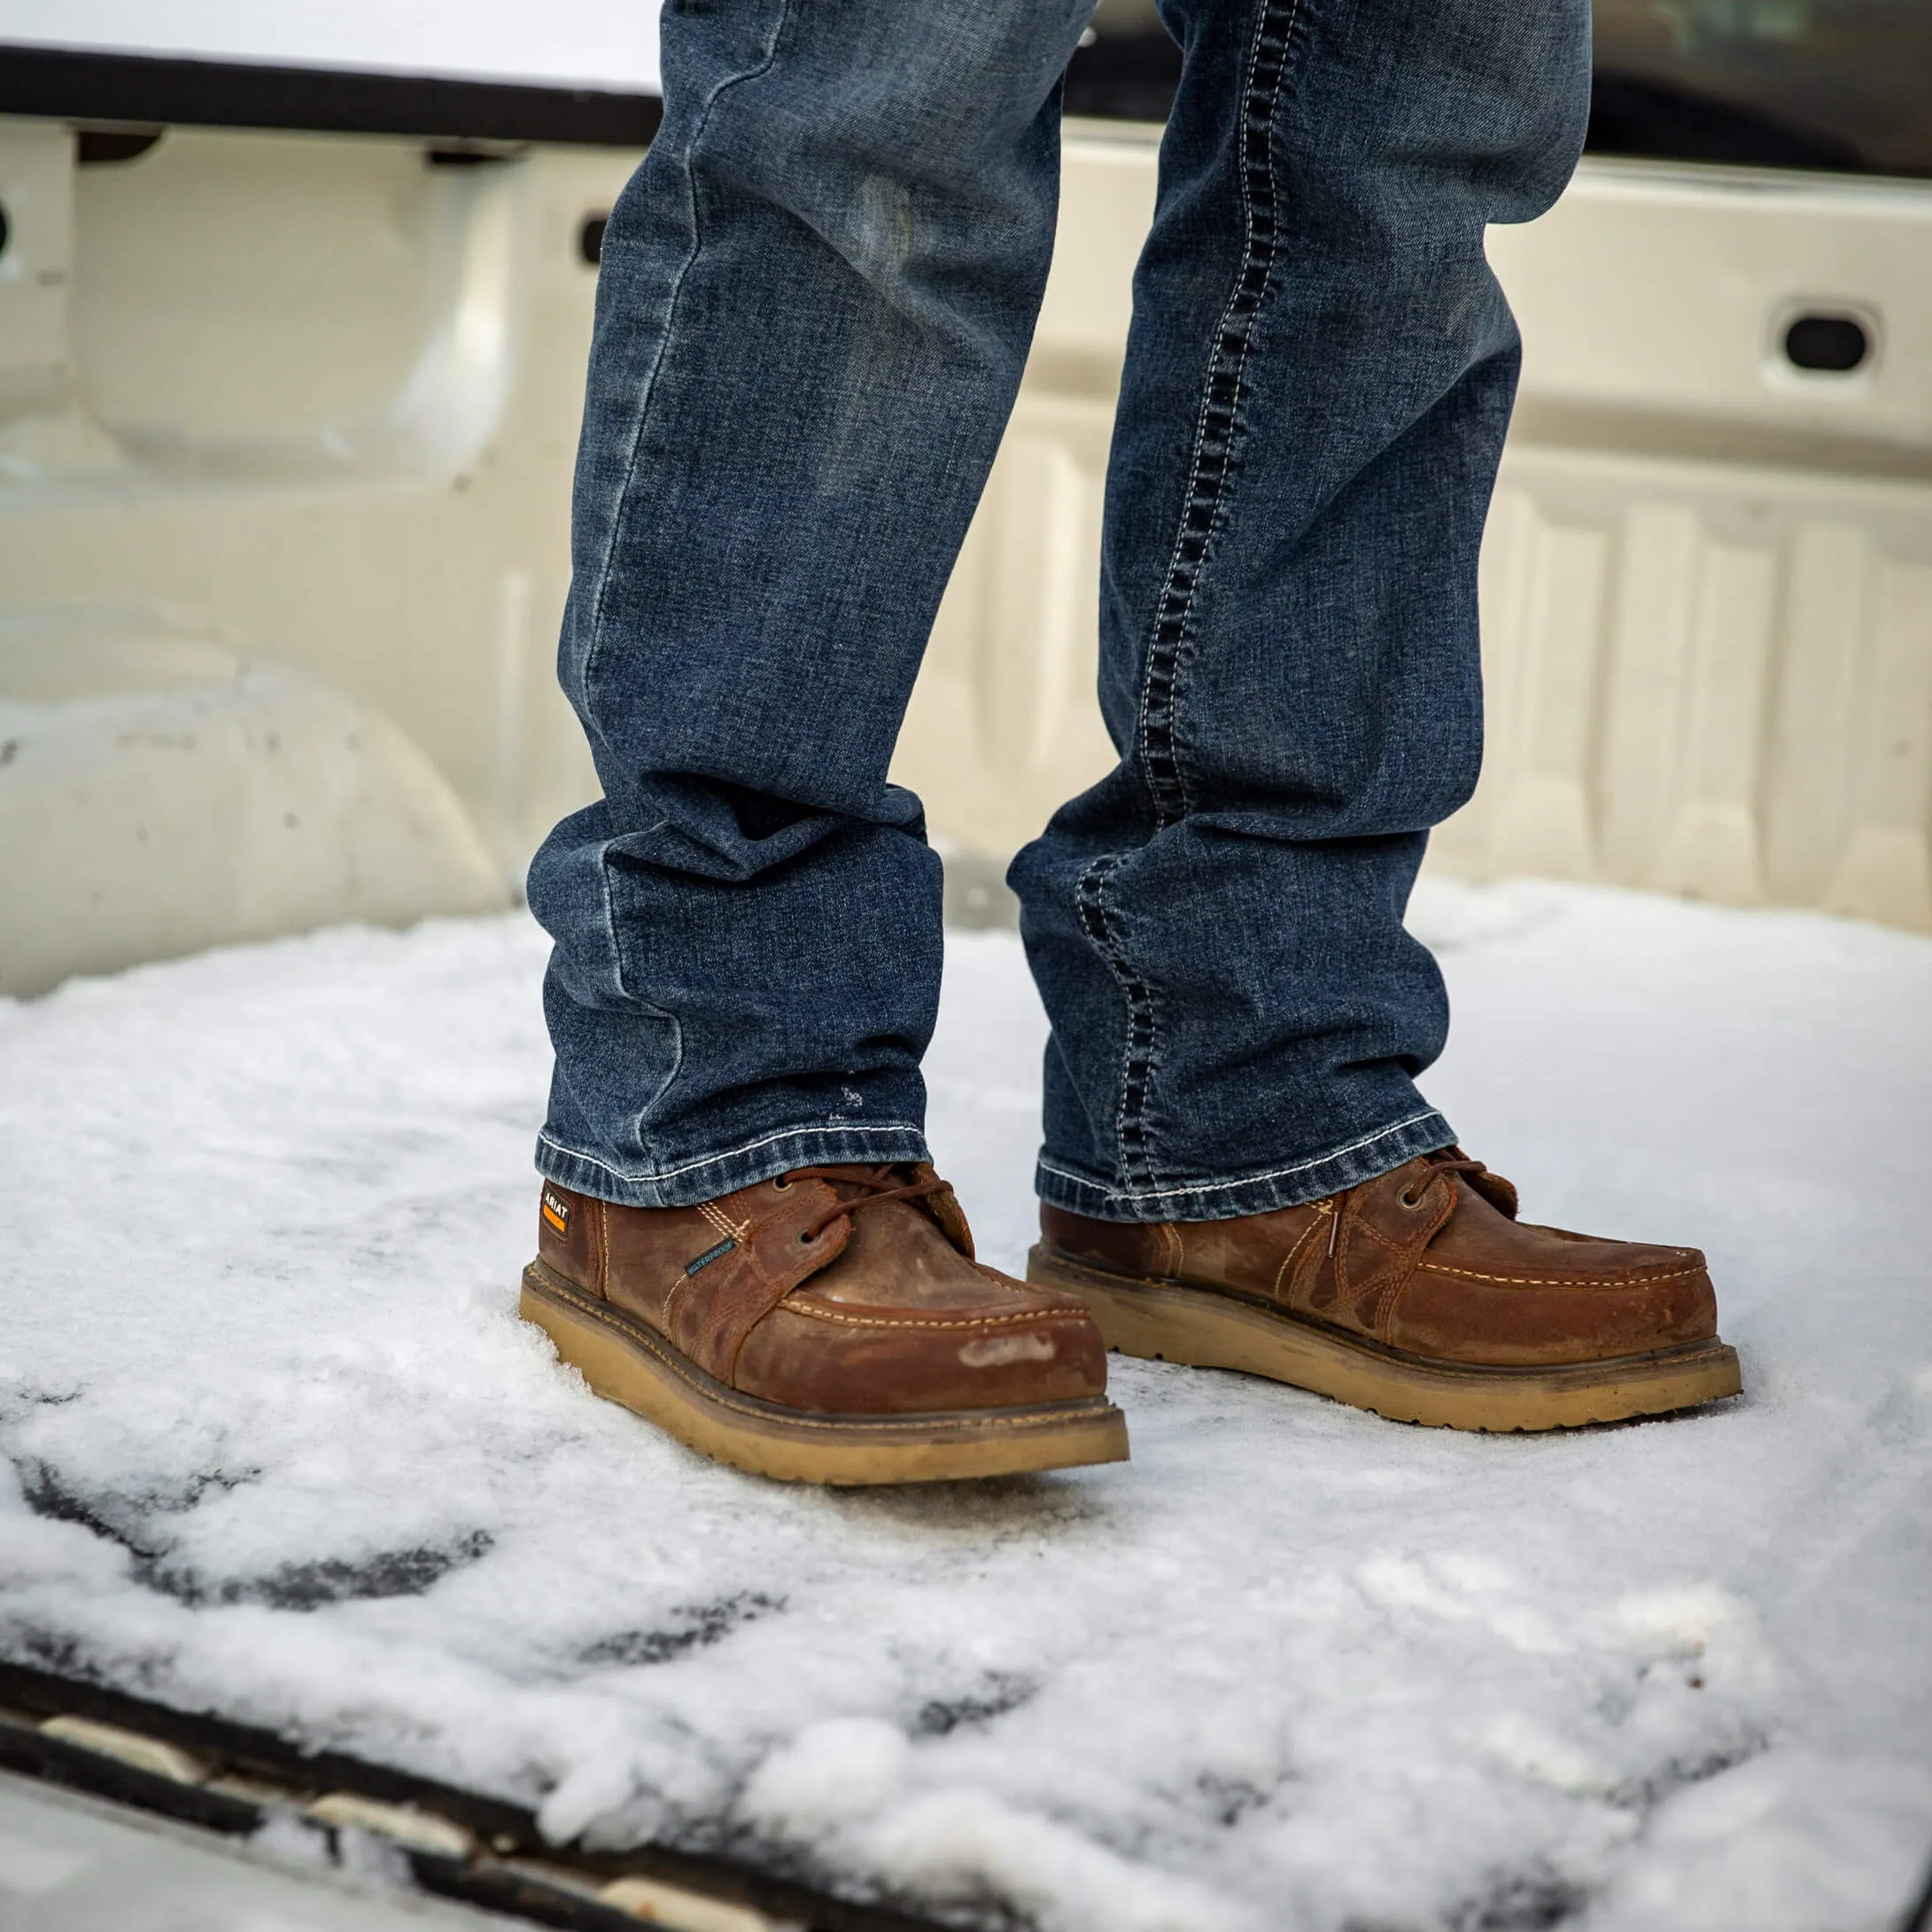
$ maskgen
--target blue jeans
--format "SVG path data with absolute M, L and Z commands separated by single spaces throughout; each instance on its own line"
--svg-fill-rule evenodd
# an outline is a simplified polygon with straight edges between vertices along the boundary
M 1429 829 L 1470 795 L 1481 757 L 1475 565 L 1518 367 L 1517 330 L 1483 253 L 1485 223 L 1531 219 L 1561 191 L 1581 145 L 1589 63 L 1587 0 L 1166 0 L 1185 71 L 1160 153 L 1159 210 L 1141 260 L 1106 491 L 1099 695 L 1120 764 L 1062 811 L 1012 866 L 1028 957 L 1051 1020 L 1039 1192 L 1062 1207 L 1121 1221 L 1245 1215 L 1332 1193 L 1454 1138 L 1413 1083 L 1444 1044 L 1447 1004 L 1436 965 L 1401 922 Z M 1047 272 L 1056 213 L 1060 77 L 1092 0 L 985 0 L 939 8 L 866 0 L 671 0 L 663 19 L 665 121 L 606 227 L 575 504 L 560 676 L 590 739 L 605 797 L 558 826 L 531 865 L 530 903 L 556 943 L 545 994 L 557 1065 L 538 1166 L 553 1180 L 632 1206 L 689 1205 L 801 1164 L 925 1159 L 920 1058 L 935 1022 L 942 960 L 941 874 L 915 796 L 886 780 L 890 754 L 937 606 L 1013 404 Z

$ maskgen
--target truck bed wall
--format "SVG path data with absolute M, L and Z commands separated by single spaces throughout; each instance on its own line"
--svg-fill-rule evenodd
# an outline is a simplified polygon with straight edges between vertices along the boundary
M 0 990 L 333 917 L 395 918 L 510 898 L 534 843 L 594 782 L 551 664 L 567 578 L 568 499 L 594 283 L 584 227 L 609 206 L 635 156 L 552 146 L 451 167 L 404 138 L 175 129 L 141 155 L 82 167 L 63 125 L 0 120 L 0 196 L 11 229 L 0 267 L 0 707 L 47 702 L 47 663 L 72 657 L 71 702 L 174 689 L 182 642 L 306 677 L 423 755 L 365 790 L 415 798 L 452 882 L 362 891 L 339 865 L 313 891 L 271 890 L 277 859 L 256 837 L 242 876 L 215 824 L 141 843 L 113 786 L 63 795 L 64 842 L 127 904 L 129 867 L 150 901 L 193 871 L 235 873 L 195 918 L 92 930 L 81 893 L 26 974 L 0 937 Z M 1818 906 L 1932 930 L 1932 189 L 1908 184 L 1590 161 L 1549 216 L 1490 239 L 1527 341 L 1524 387 L 1483 555 L 1489 757 L 1478 795 L 1436 839 L 1432 864 L 1476 876 L 1529 871 L 1752 903 Z M 966 875 L 983 877 L 1111 758 L 1092 694 L 1099 495 L 1135 255 L 1152 204 L 1152 130 L 1070 124 L 1059 252 L 1020 402 L 942 612 L 896 764 Z M 1874 353 L 1849 376 L 1796 371 L 1780 347 L 1789 317 L 1812 309 L 1860 317 Z M 34 830 L 0 794 L 0 927 L 32 917 Z M 434 874 L 418 837 L 407 881 Z

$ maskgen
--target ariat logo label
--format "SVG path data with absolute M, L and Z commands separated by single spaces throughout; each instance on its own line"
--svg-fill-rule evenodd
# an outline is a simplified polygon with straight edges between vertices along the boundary
M 690 1261 L 684 1271 L 687 1277 L 695 1276 L 701 1269 L 733 1250 L 737 1244 L 734 1238 L 727 1238 Z
M 547 1187 L 541 1192 L 541 1217 L 544 1222 L 560 1237 L 568 1238 L 570 1214 L 570 1206 L 556 1192 Z

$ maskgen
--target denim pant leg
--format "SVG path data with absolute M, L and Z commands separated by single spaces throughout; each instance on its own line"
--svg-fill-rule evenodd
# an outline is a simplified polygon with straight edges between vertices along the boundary
M 1483 252 L 1485 223 L 1528 220 L 1554 200 L 1575 165 L 1587 107 L 1588 0 L 1163 0 L 1186 54 L 1183 82 L 1161 150 L 1158 215 L 1137 273 L 1132 330 L 1108 477 L 1102 595 L 1102 704 L 1121 764 L 1061 812 L 1012 869 L 1031 963 L 1051 1020 L 1040 1193 L 1060 1207 L 1113 1220 L 1207 1219 L 1270 1211 L 1368 1179 L 1454 1137 L 1413 1083 L 1444 1043 L 1447 1001 L 1434 962 L 1401 924 L 1428 830 L 1468 797 L 1479 768 L 1481 713 L 1476 595 L 1478 547 L 1518 371 L 1517 334 Z
M 887 783 L 888 763 L 933 617 L 1013 403 L 1046 275 L 1058 196 L 1059 81 L 1092 0 L 993 0 L 929 9 L 859 0 L 735 0 L 728 6 L 671 3 L 663 14 L 663 128 L 607 224 L 573 510 L 573 578 L 560 650 L 561 679 L 589 735 L 604 798 L 559 825 L 531 865 L 529 901 L 555 942 L 545 996 L 557 1064 L 537 1163 L 548 1177 L 617 1203 L 686 1206 L 803 1163 L 925 1158 L 919 1059 L 934 1026 L 941 963 L 941 877 L 914 796 Z

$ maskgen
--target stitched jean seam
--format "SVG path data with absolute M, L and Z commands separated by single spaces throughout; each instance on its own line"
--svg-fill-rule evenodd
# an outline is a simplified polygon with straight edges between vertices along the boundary
M 1116 1191 L 1135 1201 L 1154 1200 L 1187 1195 L 1232 1192 L 1252 1186 L 1262 1185 L 1319 1168 L 1396 1136 L 1436 1117 L 1437 1109 L 1429 1108 L 1365 1137 L 1300 1162 L 1222 1182 L 1196 1182 L 1172 1187 Z M 1090 1179 L 1054 1164 L 1042 1156 L 1037 1164 L 1044 1170 L 1079 1185 L 1092 1185 Z
M 609 852 L 600 855 L 598 867 L 605 928 L 619 991 L 632 997 L 650 1018 L 666 1022 L 671 1031 L 671 1064 L 653 1094 L 632 1118 L 632 1130 L 640 1145 L 648 1147 L 644 1123 L 666 1096 L 682 1067 L 684 1055 L 682 1022 L 674 1012 L 632 994 L 610 884 Z M 651 830 L 662 829 L 663 821 Z
M 1429 1110 L 1314 1157 L 1277 1168 L 1223 1180 L 1179 1183 L 1145 1191 L 1123 1188 L 1106 1179 L 1074 1170 L 1041 1154 L 1036 1168 L 1036 1189 L 1044 1201 L 1078 1214 L 1144 1222 L 1203 1221 L 1248 1215 L 1317 1200 L 1393 1169 L 1423 1152 L 1454 1144 L 1454 1131 L 1438 1111 Z
M 1242 90 L 1240 183 L 1245 222 L 1241 261 L 1212 341 L 1175 548 L 1156 607 L 1143 676 L 1138 733 L 1142 771 L 1159 833 L 1192 809 L 1175 732 L 1183 659 L 1209 539 L 1219 517 L 1242 422 L 1239 409 L 1253 328 L 1273 277 L 1277 229 L 1277 198 L 1272 140 L 1300 0 L 1261 0 L 1247 58 L 1247 76 Z M 1152 990 L 1130 967 L 1105 911 L 1104 888 L 1122 854 L 1096 860 L 1075 884 L 1076 914 L 1121 989 L 1126 1013 L 1115 1131 L 1115 1163 L 1130 1197 L 1151 1191 L 1154 1180 L 1146 1115 L 1148 1097 L 1160 1057 Z
M 539 1142 L 566 1158 L 586 1163 L 625 1183 L 661 1183 L 699 1170 L 741 1158 L 775 1143 L 813 1137 L 873 1137 L 899 1136 L 923 1140 L 923 1129 L 907 1121 L 873 1124 L 786 1128 L 761 1137 L 752 1142 L 703 1156 L 674 1168 L 626 1170 L 559 1141 L 546 1130 L 539 1131 Z
M 1238 439 L 1245 426 L 1239 411 L 1254 325 L 1272 281 L 1278 229 L 1273 135 L 1300 0 L 1261 0 L 1248 56 L 1248 76 L 1242 92 L 1239 180 L 1245 216 L 1241 262 L 1213 338 L 1190 463 L 1187 489 L 1167 575 L 1156 605 L 1142 687 L 1139 733 L 1143 774 L 1159 828 L 1175 823 L 1191 808 L 1175 738 L 1182 673 L 1209 539 L 1220 517 Z M 1278 37 L 1269 30 L 1279 19 Z
M 1121 855 L 1106 855 L 1086 871 L 1076 885 L 1076 906 L 1082 928 L 1120 986 L 1126 1012 L 1121 1085 L 1115 1112 L 1115 1164 L 1130 1185 L 1152 1186 L 1156 1177 L 1149 1162 L 1144 1113 L 1145 1089 L 1156 1056 L 1154 1014 L 1151 990 L 1129 966 L 1105 906 L 1105 887 Z

